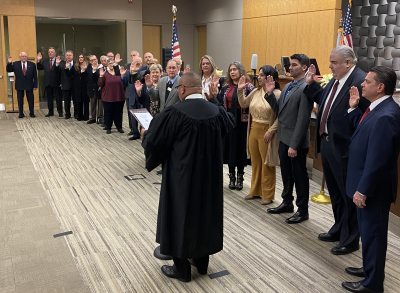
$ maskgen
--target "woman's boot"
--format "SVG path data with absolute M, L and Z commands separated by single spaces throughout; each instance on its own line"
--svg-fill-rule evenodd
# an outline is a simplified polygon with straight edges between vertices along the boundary
M 237 189 L 235 190 L 241 190 L 243 189 L 244 173 L 242 174 L 241 175 L 238 171 L 237 176 L 237 183 L 235 188 Z
M 230 173 L 228 174 L 230 179 L 229 185 L 229 189 L 231 189 L 231 190 L 236 188 L 235 184 L 236 182 L 236 178 L 234 173 Z

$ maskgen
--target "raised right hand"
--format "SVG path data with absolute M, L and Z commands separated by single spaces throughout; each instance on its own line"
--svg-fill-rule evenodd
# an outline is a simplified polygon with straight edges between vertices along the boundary
M 218 89 L 216 84 L 212 83 L 210 83 L 208 87 L 209 87 L 209 93 L 205 92 L 204 93 L 206 97 L 207 100 L 209 101 L 214 98 L 217 97 L 218 93 Z
M 102 77 L 103 77 L 105 72 L 104 67 L 102 68 L 100 68 L 99 72 L 99 76 Z
M 246 85 L 246 81 L 245 76 L 242 76 L 239 80 L 238 87 L 238 91 L 241 90 L 245 89 Z
M 8 63 L 12 63 L 13 61 L 12 57 L 10 55 L 8 58 Z
M 135 83 L 135 88 L 137 92 L 141 92 L 142 90 L 143 85 L 138 79 Z
M 308 72 L 306 76 L 306 81 L 307 85 L 311 85 L 314 81 L 315 76 L 316 72 L 316 69 L 314 65 L 312 63 L 309 68 Z
M 41 62 L 39 61 L 42 59 L 42 55 L 40 51 L 37 55 L 37 62 Z
M 153 83 L 149 74 L 145 75 L 145 83 L 148 88 L 151 88 L 153 85 Z
M 264 84 L 264 91 L 269 95 L 271 95 L 273 92 L 275 88 L 275 82 L 272 76 L 268 75 Z
M 358 106 L 360 98 L 359 96 L 359 92 L 357 87 L 353 86 L 352 86 L 349 91 L 350 94 L 349 105 L 352 109 L 356 108 Z

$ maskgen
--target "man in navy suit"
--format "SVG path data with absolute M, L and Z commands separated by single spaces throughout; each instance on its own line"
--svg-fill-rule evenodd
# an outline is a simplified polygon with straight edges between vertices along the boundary
M 370 106 L 364 113 L 359 107 L 359 92 L 354 86 L 350 91 L 350 108 L 346 117 L 356 128 L 349 145 L 349 157 L 346 187 L 347 196 L 352 199 L 357 209 L 358 224 L 361 236 L 362 245 L 363 267 L 359 268 L 346 267 L 346 273 L 365 278 L 358 282 L 343 282 L 342 286 L 352 292 L 383 292 L 384 273 L 387 245 L 389 212 L 391 203 L 395 202 L 397 194 L 397 163 L 400 147 L 400 108 L 392 97 L 395 88 L 397 77 L 393 69 L 382 66 L 378 66 L 371 69 L 362 85 L 362 96 L 371 102 Z
M 46 88 L 48 103 L 48 107 L 49 111 L 46 117 L 54 116 L 54 97 L 56 98 L 57 110 L 59 114 L 59 117 L 63 117 L 62 100 L 59 90 L 61 82 L 61 76 L 59 68 L 59 64 L 61 60 L 59 56 L 56 59 L 56 53 L 54 47 L 49 47 L 48 52 L 49 57 L 40 62 L 42 58 L 42 54 L 39 52 L 37 56 L 37 70 L 44 70 L 44 79 L 43 84 Z
M 349 106 L 349 90 L 353 85 L 361 91 L 361 84 L 367 74 L 355 66 L 357 59 L 352 49 L 347 46 L 339 46 L 331 51 L 330 58 L 330 67 L 333 77 L 326 87 L 322 88 L 314 79 L 316 69 L 312 64 L 306 78 L 307 85 L 304 90 L 305 94 L 319 105 L 318 114 L 315 129 L 315 158 L 320 151 L 325 178 L 331 200 L 335 223 L 328 232 L 319 234 L 318 239 L 322 241 L 333 242 L 339 241 L 339 244 L 331 249 L 331 253 L 338 255 L 348 254 L 359 249 L 359 235 L 356 209 L 353 203 L 346 195 L 346 190 L 345 186 L 349 155 L 348 144 L 355 128 L 350 122 L 343 118 Z M 370 104 L 365 98 L 361 98 L 359 105 L 360 111 L 365 111 Z
M 23 109 L 24 101 L 24 91 L 25 91 L 29 107 L 30 117 L 34 118 L 34 97 L 33 90 L 37 90 L 37 73 L 36 66 L 33 62 L 27 61 L 27 53 L 21 51 L 20 55 L 20 61 L 13 62 L 13 60 L 11 56 L 8 57 L 8 63 L 6 69 L 7 72 L 14 72 L 15 76 L 15 88 L 17 92 L 17 96 L 19 112 L 19 119 L 24 117 Z

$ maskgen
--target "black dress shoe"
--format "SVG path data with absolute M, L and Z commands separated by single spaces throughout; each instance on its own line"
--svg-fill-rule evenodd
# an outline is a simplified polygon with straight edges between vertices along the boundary
M 60 119 L 61 118 L 64 117 L 63 114 L 59 114 Z
M 18 118 L 24 118 L 26 116 L 23 115 L 19 115 Z
M 90 120 L 86 123 L 88 124 L 92 124 L 96 122 L 96 120 L 94 119 L 92 120 Z
M 160 250 L 160 246 L 159 246 L 155 248 L 154 253 L 153 253 L 155 257 L 161 260 L 172 260 L 172 257 L 167 255 L 161 254 Z
M 342 287 L 349 291 L 354 292 L 371 293 L 378 293 L 378 291 L 374 291 L 370 290 L 367 288 L 361 285 L 360 282 L 343 282 L 342 285 Z
M 103 130 L 107 130 L 107 127 L 104 127 Z
M 194 262 L 193 259 L 189 259 L 190 264 L 195 267 L 197 268 L 198 273 L 202 275 L 206 275 L 207 274 L 207 270 L 203 271 L 199 270 L 199 269 Z
M 309 219 L 309 215 L 308 213 L 304 214 L 299 213 L 301 212 L 296 212 L 294 215 L 286 219 L 286 223 L 291 224 L 295 224 L 300 223 L 304 221 Z
M 101 127 L 105 127 L 105 124 L 103 123 L 102 122 Z
M 140 135 L 136 135 L 138 136 L 133 136 L 128 139 L 130 140 L 136 140 L 140 138 Z
M 31 119 L 32 118 L 33 118 L 37 117 L 33 114 L 30 114 Z
M 48 113 L 48 114 L 44 116 L 46 117 L 54 116 L 54 113 Z
M 155 173 L 158 175 L 162 175 L 162 170 L 160 170 Z
M 364 277 L 365 279 L 365 275 L 364 272 L 363 267 L 360 268 L 348 267 L 346 268 L 345 269 L 345 270 L 348 274 L 359 277 Z
M 124 133 L 123 129 L 121 128 L 122 129 L 118 129 L 119 134 L 120 133 Z
M 281 203 L 278 207 L 274 208 L 271 208 L 267 210 L 268 213 L 275 214 L 286 213 L 290 213 L 294 211 L 294 208 L 293 203 L 287 203 L 289 204 L 283 203 Z
M 131 130 L 127 135 L 129 136 L 134 134 L 133 130 Z
M 107 134 L 111 134 L 111 130 L 109 128 L 106 132 Z
M 65 119 L 70 119 L 71 117 L 71 115 L 65 115 Z
M 337 245 L 331 249 L 331 253 L 335 255 L 346 255 L 351 253 L 359 249 L 359 245 L 358 245 L 355 247 L 346 247 L 339 245 Z
M 161 268 L 162 273 L 169 278 L 173 278 L 178 280 L 182 282 L 190 282 L 191 280 L 191 278 L 181 278 L 176 270 L 174 266 L 171 266 L 163 265 Z
M 322 233 L 318 235 L 318 239 L 322 241 L 329 242 L 335 242 L 340 240 L 340 237 L 335 237 L 328 233 Z

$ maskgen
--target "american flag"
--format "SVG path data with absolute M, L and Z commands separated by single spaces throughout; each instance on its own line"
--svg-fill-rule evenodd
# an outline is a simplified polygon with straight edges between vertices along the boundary
M 179 45 L 177 27 L 176 20 L 176 16 L 174 16 L 173 19 L 173 25 L 172 42 L 172 47 L 171 45 L 172 50 L 172 54 L 173 58 L 181 58 L 180 50 Z
M 352 25 L 351 6 L 351 0 L 350 2 L 347 9 L 346 14 L 344 21 L 343 28 L 344 32 L 343 37 L 343 41 L 341 45 L 346 45 L 352 48 L 353 48 L 353 32 Z

